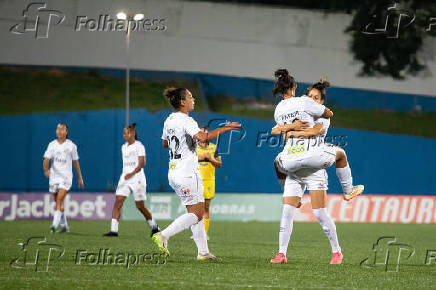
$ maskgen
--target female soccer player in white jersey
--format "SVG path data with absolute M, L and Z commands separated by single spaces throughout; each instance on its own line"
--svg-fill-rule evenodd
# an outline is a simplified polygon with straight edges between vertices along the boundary
M 295 211 L 301 204 L 300 200 L 307 186 L 308 187 L 311 199 L 311 202 L 314 215 L 320 223 L 331 244 L 333 255 L 330 264 L 340 264 L 343 258 L 337 237 L 335 225 L 325 208 L 326 193 L 328 181 L 326 173 L 324 169 L 314 168 L 304 168 L 292 173 L 288 173 L 281 169 L 282 173 L 285 173 L 286 179 L 284 187 L 283 211 L 279 235 L 279 253 L 270 261 L 273 263 L 287 263 L 286 255 L 289 241 L 293 225 L 293 218 Z M 323 119 L 319 118 L 314 126 L 303 131 L 291 132 L 297 136 L 306 138 L 316 135 L 321 135 L 316 142 L 323 143 L 330 123 L 328 119 Z M 296 87 L 295 80 L 284 70 L 278 80 L 275 87 L 275 93 L 281 93 L 286 99 L 290 87 L 294 92 Z M 316 83 L 308 92 L 313 96 L 319 91 L 320 96 L 325 97 L 325 89 L 326 83 L 322 84 Z M 279 124 L 280 119 L 276 118 Z M 289 92 L 292 95 L 296 93 Z M 323 101 L 318 102 L 323 104 Z
M 159 231 L 159 227 L 153 219 L 151 214 L 145 206 L 146 194 L 146 180 L 143 168 L 144 168 L 146 161 L 146 157 L 145 148 L 142 143 L 138 141 L 138 137 L 136 129 L 136 122 L 124 128 L 123 137 L 126 141 L 121 148 L 123 163 L 123 169 L 118 184 L 116 192 L 116 199 L 113 207 L 111 225 L 111 230 L 103 236 L 118 237 L 118 230 L 122 207 L 125 200 L 132 192 L 133 194 L 137 209 L 141 212 L 151 229 L 151 236 Z
M 50 232 L 55 233 L 60 223 L 62 228 L 58 231 L 62 233 L 69 231 L 69 229 L 66 216 L 64 212 L 63 203 L 66 196 L 72 185 L 73 174 L 72 171 L 72 163 L 74 166 L 77 173 L 79 187 L 83 188 L 84 184 L 78 159 L 77 146 L 72 141 L 68 139 L 68 129 L 67 125 L 63 123 L 59 123 L 56 129 L 56 133 L 57 139 L 50 142 L 44 154 L 43 167 L 45 176 L 49 179 L 49 192 L 53 194 L 56 205 L 52 224 L 50 227 Z M 50 160 L 51 162 L 51 166 L 49 170 Z
M 166 228 L 160 232 L 155 234 L 152 238 L 162 253 L 169 255 L 167 244 L 168 239 L 188 228 L 191 227 L 193 238 L 197 246 L 198 250 L 197 260 L 214 260 L 217 258 L 209 252 L 205 230 L 203 217 L 204 211 L 204 200 L 203 185 L 199 170 L 196 152 L 197 141 L 205 142 L 217 138 L 219 135 L 236 128 L 240 127 L 240 124 L 235 122 L 228 123 L 223 127 L 214 130 L 207 133 L 201 131 L 197 123 L 193 118 L 189 117 L 189 113 L 194 109 L 195 100 L 190 91 L 184 88 L 169 88 L 165 90 L 164 95 L 168 98 L 169 102 L 176 111 L 168 116 L 164 124 L 162 139 L 162 146 L 169 149 L 169 167 L 168 176 L 169 184 L 180 198 L 182 203 L 187 209 L 187 213 L 179 217 L 175 220 Z
M 321 142 L 316 142 L 313 138 L 306 136 L 300 134 L 287 139 L 285 148 L 277 157 L 275 161 L 276 168 L 281 168 L 281 172 L 292 173 L 304 168 L 311 169 L 323 169 L 329 167 L 336 162 L 337 174 L 343 188 L 344 194 L 344 199 L 348 201 L 360 194 L 363 190 L 363 186 L 353 186 L 352 183 L 351 171 L 348 164 L 345 152 L 342 148 Z M 271 132 L 273 134 L 282 134 L 293 129 L 291 124 L 298 119 L 308 123 L 310 128 L 314 128 L 315 124 L 314 120 L 323 117 L 328 120 L 333 114 L 329 109 L 306 96 L 295 98 L 296 82 L 286 69 L 280 69 L 275 72 L 277 81 L 273 90 L 276 94 L 281 93 L 284 99 L 277 106 L 275 112 L 275 119 L 278 126 L 274 127 Z

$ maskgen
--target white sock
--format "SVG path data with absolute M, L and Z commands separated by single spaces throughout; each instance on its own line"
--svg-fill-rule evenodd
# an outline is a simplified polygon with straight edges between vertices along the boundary
M 60 220 L 60 223 L 61 227 L 68 227 L 67 219 L 66 216 L 65 212 L 62 212 Z
M 282 253 L 286 256 L 288 246 L 293 227 L 293 217 L 295 213 L 296 208 L 293 206 L 284 203 L 283 207 L 282 218 L 280 223 L 279 238 L 279 253 Z
M 347 194 L 352 192 L 353 183 L 353 179 L 351 174 L 351 170 L 348 164 L 347 165 L 347 166 L 343 168 L 336 168 L 336 173 L 342 186 L 344 194 L 345 193 L 347 193 Z
M 205 229 L 204 226 L 204 219 L 202 219 L 202 220 L 195 224 L 191 226 L 191 230 L 193 235 L 193 238 L 197 246 L 198 250 L 198 254 L 201 255 L 208 254 L 209 252 L 208 246 Z
M 151 228 L 153 229 L 157 227 L 157 225 L 153 218 L 148 220 L 147 221 L 147 222 L 150 227 Z
M 333 253 L 340 252 L 341 252 L 341 248 L 340 248 L 336 231 L 336 227 L 334 222 L 331 218 L 326 209 L 327 208 L 321 208 L 317 209 L 313 209 L 313 213 L 315 217 L 316 217 L 330 242 L 332 250 Z
M 56 210 L 54 213 L 52 225 L 56 228 L 57 228 L 60 222 L 61 217 L 62 213 L 61 211 Z
M 198 219 L 196 215 L 192 213 L 186 213 L 179 217 L 170 224 L 167 228 L 162 231 L 161 230 L 161 235 L 167 240 L 171 237 L 185 230 L 198 222 Z
M 111 232 L 113 232 L 118 233 L 119 221 L 116 219 L 111 219 Z

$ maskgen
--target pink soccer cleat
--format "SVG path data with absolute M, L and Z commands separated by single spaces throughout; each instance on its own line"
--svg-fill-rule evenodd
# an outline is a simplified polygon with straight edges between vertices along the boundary
M 287 259 L 286 256 L 282 253 L 278 253 L 274 258 L 270 260 L 271 263 L 275 263 L 278 264 L 282 263 L 286 264 L 287 263 Z
M 330 262 L 330 264 L 341 264 L 343 259 L 343 256 L 341 252 L 335 252 L 337 253 L 333 253 L 332 258 Z

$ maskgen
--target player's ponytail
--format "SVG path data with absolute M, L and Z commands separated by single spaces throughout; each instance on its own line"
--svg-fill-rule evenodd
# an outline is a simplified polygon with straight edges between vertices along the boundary
M 288 93 L 288 91 L 293 89 L 296 84 L 294 77 L 290 75 L 287 69 L 279 69 L 274 72 L 274 75 L 276 79 L 276 81 L 272 90 L 273 95 L 275 95 L 279 94 L 284 95 Z
M 170 87 L 172 88 L 166 88 L 163 94 L 168 100 L 171 105 L 172 105 L 174 109 L 178 110 L 180 108 L 182 99 L 183 100 L 185 100 L 186 96 L 186 93 L 187 89 L 183 88 L 176 88 Z
M 135 134 L 135 140 L 138 140 L 138 136 L 136 128 L 136 123 L 133 123 L 127 127 L 128 129 L 133 131 Z
M 326 93 L 326 89 L 331 86 L 330 85 L 330 84 L 326 79 L 322 78 L 319 82 L 314 83 L 311 87 L 308 88 L 308 92 L 309 91 L 312 89 L 316 89 L 320 91 L 321 95 L 321 100 L 325 100 Z

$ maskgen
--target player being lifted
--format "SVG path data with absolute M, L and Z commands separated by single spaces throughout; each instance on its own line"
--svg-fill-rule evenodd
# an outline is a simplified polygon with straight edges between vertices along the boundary
M 281 181 L 284 185 L 282 220 L 280 224 L 279 241 L 279 252 L 270 262 L 275 263 L 287 263 L 286 254 L 293 226 L 293 218 L 295 211 L 299 206 L 301 198 L 306 188 L 309 190 L 313 212 L 323 229 L 330 242 L 333 254 L 330 264 L 340 264 L 343 258 L 337 236 L 335 224 L 326 210 L 326 193 L 328 181 L 324 168 L 335 161 L 335 151 L 338 151 L 336 161 L 337 167 L 344 167 L 348 163 L 342 164 L 345 153 L 341 148 L 334 149 L 330 146 L 325 152 L 321 150 L 315 150 L 314 146 L 324 148 L 324 138 L 330 123 L 328 119 L 332 114 L 329 109 L 322 105 L 325 94 L 325 88 L 329 85 L 325 83 L 316 83 L 309 90 L 312 100 L 307 97 L 295 98 L 296 81 L 289 74 L 287 70 L 282 69 L 275 72 L 277 81 L 273 90 L 274 94 L 281 93 L 284 99 L 277 107 L 275 113 L 275 119 L 278 126 L 272 129 L 272 134 L 279 134 L 290 130 L 288 123 L 292 123 L 299 118 L 307 122 L 310 128 L 300 131 L 292 131 L 290 140 L 286 140 L 285 150 L 277 157 L 275 164 L 277 170 L 287 178 Z M 316 158 L 325 162 L 324 167 L 320 168 L 316 166 L 310 167 L 311 163 L 307 162 L 305 167 L 288 173 L 283 167 L 280 157 L 285 154 L 294 157 L 295 162 L 302 162 L 310 149 L 312 154 L 320 151 L 325 154 Z M 353 192 L 352 180 L 338 175 L 345 191 L 347 187 Z M 309 137 L 319 135 L 319 143 L 309 147 Z M 329 152 L 332 156 L 325 156 Z M 355 191 L 357 196 L 361 192 Z M 293 140 L 298 136 L 299 140 Z
M 160 232 L 153 235 L 152 239 L 163 254 L 169 255 L 167 241 L 173 236 L 191 227 L 193 238 L 198 249 L 197 260 L 214 260 L 217 258 L 209 252 L 204 223 L 204 196 L 202 180 L 199 172 L 198 159 L 196 153 L 197 141 L 204 142 L 217 138 L 219 135 L 236 128 L 240 127 L 240 124 L 235 122 L 227 123 L 224 127 L 218 128 L 208 133 L 202 132 L 199 128 L 197 123 L 193 118 L 189 117 L 189 113 L 194 109 L 195 100 L 190 91 L 184 88 L 169 88 L 164 91 L 164 96 L 168 98 L 169 102 L 176 111 L 168 116 L 164 123 L 162 138 L 162 146 L 169 149 L 169 166 L 168 177 L 169 183 L 181 200 L 182 204 L 186 206 L 187 212 L 176 219 L 166 228 Z
M 146 159 L 145 148 L 141 142 L 137 140 L 138 138 L 136 127 L 136 122 L 123 129 L 123 137 L 126 141 L 121 148 L 123 163 L 123 169 L 118 184 L 116 192 L 116 199 L 113 207 L 111 225 L 111 230 L 103 236 L 115 237 L 118 236 L 118 230 L 122 207 L 125 200 L 132 192 L 133 194 L 137 209 L 142 213 L 151 229 L 151 236 L 159 231 L 159 228 L 152 216 L 145 206 L 146 194 L 146 180 L 143 168 L 146 163 Z
M 74 164 L 78 179 L 78 184 L 80 188 L 84 188 L 84 184 L 78 159 L 77 146 L 72 141 L 68 139 L 68 126 L 64 123 L 58 123 L 56 130 L 57 139 L 50 142 L 47 149 L 44 154 L 43 167 L 45 176 L 49 179 L 49 192 L 53 194 L 56 205 L 56 209 L 54 213 L 53 221 L 50 227 L 50 232 L 55 233 L 60 223 L 61 227 L 59 231 L 61 233 L 69 231 L 69 229 L 66 216 L 64 211 L 63 204 L 65 198 L 72 185 L 73 174 L 72 171 L 72 164 Z M 51 166 L 49 170 L 50 160 L 51 162 Z
M 204 142 L 198 142 L 197 150 L 197 154 L 199 163 L 199 167 L 204 189 L 205 206 L 204 219 L 205 229 L 207 238 L 209 241 L 208 230 L 209 230 L 210 216 L 209 210 L 211 201 L 215 194 L 215 167 L 222 167 L 222 162 L 221 158 L 218 154 L 217 147 L 216 145 L 208 141 Z M 208 129 L 204 127 L 200 129 L 205 133 L 208 133 Z

